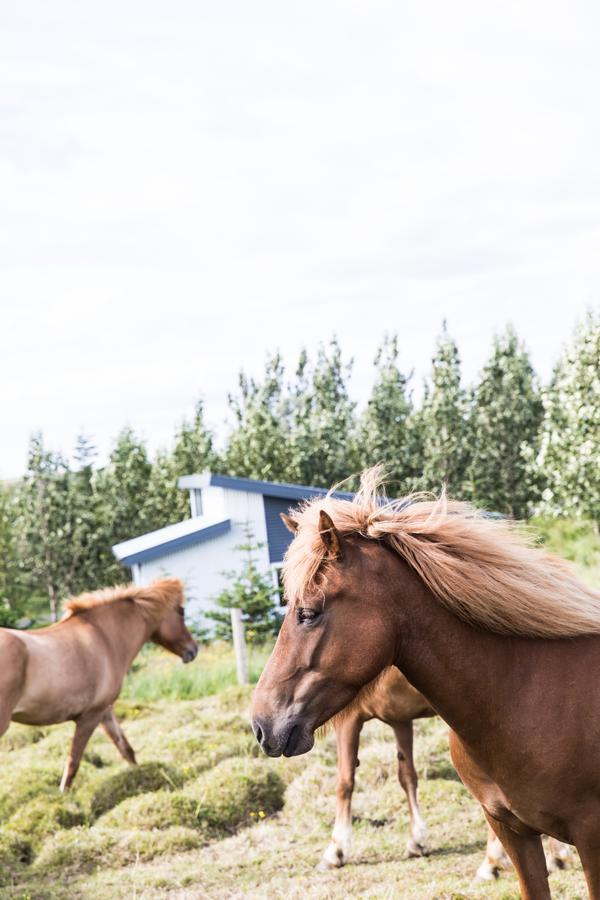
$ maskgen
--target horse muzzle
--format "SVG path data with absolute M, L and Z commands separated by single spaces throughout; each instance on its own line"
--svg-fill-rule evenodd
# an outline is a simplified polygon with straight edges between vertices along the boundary
M 183 654 L 181 658 L 184 664 L 186 664 L 194 660 L 198 654 L 199 649 L 197 644 L 194 643 L 193 647 L 188 648 Z
M 262 717 L 253 717 L 252 725 L 255 736 L 263 751 L 270 757 L 277 757 L 281 756 L 290 757 L 303 754 L 311 750 L 314 744 L 314 733 L 306 724 L 296 717 L 286 720 L 280 725 L 275 721 Z

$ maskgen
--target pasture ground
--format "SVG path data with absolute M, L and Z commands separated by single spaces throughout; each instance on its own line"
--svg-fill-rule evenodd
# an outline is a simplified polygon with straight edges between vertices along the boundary
M 315 868 L 330 836 L 334 810 L 335 750 L 332 734 L 321 739 L 311 754 L 292 760 L 270 760 L 258 755 L 245 717 L 251 690 L 228 687 L 215 696 L 189 701 L 121 701 L 118 708 L 128 737 L 138 752 L 139 776 L 121 761 L 112 745 L 100 732 L 93 738 L 71 795 L 64 801 L 57 789 L 72 726 L 37 729 L 14 725 L 0 742 L 3 778 L 0 788 L 0 896 L 9 900 L 112 900 L 116 898 L 178 898 L 392 898 L 415 900 L 518 898 L 514 876 L 506 872 L 496 883 L 475 885 L 473 877 L 484 851 L 485 829 L 480 811 L 454 774 L 448 757 L 445 726 L 438 719 L 416 723 L 416 750 L 422 810 L 430 829 L 430 856 L 422 859 L 404 859 L 408 825 L 405 803 L 396 779 L 393 732 L 381 723 L 368 723 L 363 732 L 354 806 L 354 848 L 351 862 L 342 869 L 323 873 Z M 553 896 L 563 898 L 586 897 L 580 865 L 552 876 Z M 178 664 L 152 653 L 145 664 L 172 668 L 178 678 Z

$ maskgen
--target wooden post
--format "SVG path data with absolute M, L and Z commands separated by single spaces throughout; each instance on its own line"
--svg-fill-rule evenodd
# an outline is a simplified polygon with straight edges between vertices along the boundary
M 238 608 L 230 608 L 233 640 L 236 662 L 237 675 L 239 684 L 245 685 L 249 683 L 247 653 L 242 616 L 242 611 Z

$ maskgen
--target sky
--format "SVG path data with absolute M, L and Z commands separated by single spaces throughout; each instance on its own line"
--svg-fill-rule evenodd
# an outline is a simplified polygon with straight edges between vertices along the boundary
M 29 435 L 41 428 L 49 445 L 68 454 L 79 432 L 93 436 L 102 461 L 121 426 L 130 424 L 155 448 L 170 441 L 175 427 L 202 395 L 210 424 L 222 433 L 228 392 L 234 390 L 239 369 L 260 375 L 266 354 L 279 349 L 292 368 L 302 345 L 312 350 L 335 334 L 354 365 L 352 393 L 364 404 L 373 379 L 373 356 L 385 331 L 399 333 L 402 368 L 413 371 L 416 390 L 426 375 L 443 319 L 460 346 L 466 383 L 475 379 L 490 350 L 492 337 L 511 322 L 527 344 L 540 377 L 547 378 L 577 320 L 600 298 L 600 55 L 597 51 L 600 6 L 593 2 L 385 2 L 378 0 L 279 2 L 78 2 L 28 0 L 5 7 L 0 44 L 0 479 L 23 473 Z

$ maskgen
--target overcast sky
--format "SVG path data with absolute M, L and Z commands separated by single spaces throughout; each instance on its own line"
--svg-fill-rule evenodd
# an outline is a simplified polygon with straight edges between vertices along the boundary
M 42 428 L 50 445 L 68 452 L 79 430 L 92 435 L 103 454 L 121 425 L 131 423 L 154 447 L 169 440 L 176 424 L 203 394 L 211 424 L 220 427 L 239 367 L 258 374 L 266 353 L 279 347 L 292 364 L 302 344 L 312 348 L 336 332 L 345 352 L 356 359 L 353 391 L 362 402 L 369 392 L 375 348 L 385 330 L 399 332 L 403 367 L 416 370 L 416 384 L 425 376 L 443 317 L 459 343 L 467 381 L 475 377 L 489 350 L 492 335 L 511 321 L 528 344 L 538 371 L 546 378 L 576 320 L 600 298 L 600 8 L 597 2 L 445 2 L 226 2 L 24 2 L 5 5 L 0 40 L 0 478 L 23 472 L 29 433 Z

